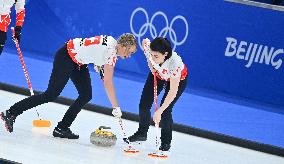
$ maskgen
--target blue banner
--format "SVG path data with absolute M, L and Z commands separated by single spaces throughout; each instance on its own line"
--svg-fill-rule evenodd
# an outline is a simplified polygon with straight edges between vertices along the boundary
M 250 100 L 282 107 L 284 106 L 284 78 L 283 73 L 284 65 L 283 60 L 284 54 L 283 50 L 284 46 L 283 30 L 284 24 L 284 12 L 277 11 L 218 0 L 214 2 L 210 0 L 187 0 L 164 1 L 160 0 L 154 1 L 113 1 L 109 0 L 101 1 L 86 0 L 82 2 L 72 0 L 50 1 L 44 0 L 38 1 L 34 0 L 27 3 L 27 14 L 24 26 L 22 39 L 23 49 L 43 54 L 43 56 L 38 56 L 52 59 L 57 49 L 61 47 L 67 39 L 78 37 L 89 37 L 102 34 L 112 35 L 117 38 L 121 34 L 127 32 L 135 34 L 139 43 L 145 38 L 153 39 L 157 36 L 165 36 L 170 40 L 175 51 L 179 53 L 189 70 L 189 88 L 212 91 L 222 94 L 245 98 Z M 140 49 L 131 59 L 118 61 L 117 68 L 125 72 L 133 72 L 137 76 L 145 78 L 148 68 L 143 53 Z

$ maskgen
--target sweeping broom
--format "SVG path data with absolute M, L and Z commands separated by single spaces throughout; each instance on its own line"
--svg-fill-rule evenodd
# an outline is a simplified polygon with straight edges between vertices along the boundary
M 164 158 L 164 159 L 168 158 L 168 155 L 164 154 L 161 150 L 160 152 L 158 145 L 159 147 L 159 124 L 156 124 L 155 122 L 156 136 L 156 151 L 152 153 L 149 153 L 148 155 L 149 157 L 160 158 Z M 157 72 L 153 73 L 154 79 L 154 99 L 155 109 L 155 113 L 158 109 L 158 102 L 157 87 L 157 73 L 155 73 Z
M 20 48 L 17 38 L 15 36 L 15 32 L 14 27 L 11 28 L 13 40 L 15 43 L 17 50 L 22 66 L 22 68 L 24 72 L 28 85 L 29 91 L 30 89 L 31 96 L 35 95 L 34 94 L 30 80 L 26 67 L 26 66 L 24 62 L 23 56 L 21 51 Z M 50 127 L 51 125 L 51 121 L 47 120 L 42 120 L 39 113 L 36 108 L 36 112 L 38 116 L 39 120 L 33 120 L 33 126 L 36 127 Z

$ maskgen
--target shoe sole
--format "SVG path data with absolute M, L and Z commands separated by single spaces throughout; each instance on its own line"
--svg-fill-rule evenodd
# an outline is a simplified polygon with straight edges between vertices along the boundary
M 135 142 L 130 142 L 130 145 L 131 144 L 136 145 L 141 145 L 145 143 L 147 141 L 133 141 Z M 129 144 L 126 141 L 125 143 Z
M 124 142 L 127 143 L 128 143 L 128 141 L 131 143 L 136 143 L 141 144 L 147 141 L 147 137 L 145 140 L 141 140 L 131 141 L 127 138 L 123 138 Z
M 127 138 L 123 138 L 123 141 L 128 144 L 131 143 L 135 143 L 140 145 L 144 142 L 147 140 L 143 141 L 132 141 L 132 142 L 128 140 L 130 139 Z
M 0 113 L 0 117 L 2 121 L 3 120 L 4 121 L 6 130 L 11 133 L 13 131 L 10 131 L 8 125 L 7 126 L 6 121 L 3 115 L 3 113 Z
M 79 139 L 79 137 L 77 138 L 65 137 L 57 133 L 53 133 L 53 137 L 57 138 L 55 137 L 60 138 L 73 139 Z

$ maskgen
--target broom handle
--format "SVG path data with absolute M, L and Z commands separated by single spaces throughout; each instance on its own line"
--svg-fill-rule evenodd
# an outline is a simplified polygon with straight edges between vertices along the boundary
M 26 67 L 22 53 L 20 49 L 20 48 L 17 38 L 15 36 L 15 32 L 14 27 L 11 28 L 13 40 L 16 46 L 17 50 L 22 66 L 22 68 L 24 72 L 26 80 L 28 84 L 28 87 L 30 91 L 31 96 L 35 95 L 34 94 L 31 82 L 29 77 L 28 72 L 26 68 Z M 41 121 L 41 118 L 38 111 L 37 110 L 36 108 L 36 112 L 37 114 Z
M 118 118 L 119 124 L 120 126 L 124 137 L 126 138 L 127 137 L 123 127 L 122 121 L 121 117 Z
M 155 113 L 158 109 L 158 103 L 157 88 L 157 81 L 156 72 L 153 73 L 154 79 L 154 99 L 155 109 Z M 158 133 L 159 135 L 159 124 L 155 124 L 156 134 L 156 146 L 157 150 L 159 150 L 158 145 L 159 147 Z
M 120 117 L 118 118 L 119 124 L 120 125 L 124 138 L 126 138 L 126 139 L 128 143 L 128 147 L 131 148 L 132 148 L 132 146 L 129 140 L 126 135 L 123 124 L 122 123 L 122 118 Z

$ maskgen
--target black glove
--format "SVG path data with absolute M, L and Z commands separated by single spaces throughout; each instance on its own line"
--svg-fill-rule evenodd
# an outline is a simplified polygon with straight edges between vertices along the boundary
M 15 37 L 18 41 L 19 44 L 20 42 L 21 35 L 22 27 L 21 26 L 16 26 L 15 29 Z

